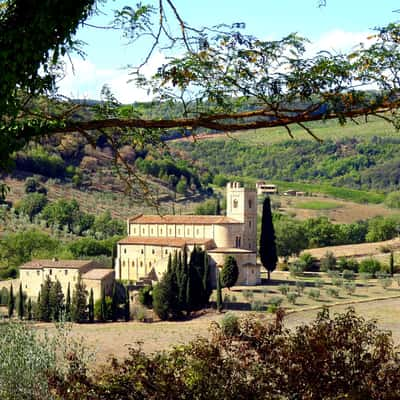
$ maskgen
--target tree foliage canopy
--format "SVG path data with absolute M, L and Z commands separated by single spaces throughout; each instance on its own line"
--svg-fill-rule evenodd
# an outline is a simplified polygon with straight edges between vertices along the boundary
M 133 71 L 136 84 L 149 90 L 153 95 L 155 104 L 171 107 L 170 118 L 147 118 L 134 106 L 121 112 L 121 105 L 106 86 L 102 93 L 103 101 L 89 120 L 75 120 L 73 115 L 80 105 L 54 97 L 55 82 L 63 55 L 74 49 L 80 51 L 74 36 L 79 25 L 95 12 L 100 0 L 48 1 L 33 1 L 8 0 L 0 2 L 0 67 L 4 72 L 0 78 L 1 99 L 0 104 L 0 168 L 9 165 L 11 154 L 33 139 L 56 133 L 79 132 L 93 143 L 100 134 L 105 135 L 115 150 L 115 159 L 124 162 L 118 151 L 121 141 L 128 137 L 138 145 L 145 143 L 160 144 L 160 134 L 171 129 L 181 129 L 195 134 L 200 128 L 221 131 L 244 130 L 283 125 L 291 136 L 291 125 L 296 124 L 313 136 L 313 132 L 304 123 L 308 121 L 336 118 L 342 123 L 361 115 L 377 115 L 399 126 L 397 110 L 399 104 L 400 24 L 394 23 L 376 29 L 368 45 L 361 46 L 347 54 L 333 54 L 325 50 L 309 57 L 306 52 L 307 40 L 293 33 L 279 40 L 263 40 L 243 33 L 243 23 L 198 29 L 187 24 L 172 0 L 151 1 L 131 7 L 127 6 L 116 12 L 111 27 L 122 30 L 123 36 L 133 43 L 142 37 L 151 37 L 153 41 L 144 63 L 156 49 L 173 49 L 173 56 L 149 79 L 145 78 L 140 67 Z M 54 102 L 44 101 L 39 95 L 53 96 Z M 145 180 L 138 180 L 146 188 Z M 366 90 L 372 86 L 376 91 Z M 138 176 L 131 171 L 137 181 Z

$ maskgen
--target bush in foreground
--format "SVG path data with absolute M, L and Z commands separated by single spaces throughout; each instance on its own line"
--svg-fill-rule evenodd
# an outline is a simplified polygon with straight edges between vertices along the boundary
M 64 400 L 81 399 L 101 400 L 134 399 L 197 399 L 201 400 L 242 399 L 322 399 L 326 400 L 341 399 L 397 399 L 400 392 L 400 362 L 390 334 L 379 329 L 374 321 L 366 321 L 350 308 L 346 313 L 335 315 L 332 319 L 326 310 L 320 313 L 314 322 L 289 330 L 283 326 L 283 312 L 279 310 L 274 321 L 269 322 L 251 317 L 237 321 L 227 316 L 221 326 L 214 322 L 211 339 L 199 338 L 185 346 L 179 346 L 168 352 L 147 355 L 138 349 L 131 349 L 128 359 L 121 361 L 114 360 L 92 376 L 83 376 L 70 382 L 58 381 L 50 388 Z

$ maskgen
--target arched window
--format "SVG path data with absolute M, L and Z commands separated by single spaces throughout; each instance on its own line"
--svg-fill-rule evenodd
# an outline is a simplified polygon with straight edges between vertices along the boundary
M 238 201 L 239 200 L 235 199 L 233 201 L 233 208 L 237 208 L 238 206 Z

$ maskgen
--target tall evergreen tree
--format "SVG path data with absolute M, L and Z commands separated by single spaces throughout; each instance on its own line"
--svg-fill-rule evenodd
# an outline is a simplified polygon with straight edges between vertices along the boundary
M 60 321 L 64 311 L 64 295 L 62 291 L 62 287 L 60 282 L 56 279 L 51 285 L 49 293 L 49 305 L 51 312 L 51 319 L 55 321 Z
M 25 300 L 22 288 L 22 283 L 20 283 L 18 295 L 18 303 L 17 301 L 18 307 L 18 316 L 21 321 L 24 317 L 25 309 Z
M 228 256 L 225 260 L 224 265 L 221 271 L 220 276 L 220 284 L 224 287 L 230 288 L 235 285 L 239 275 L 239 271 L 238 266 L 236 260 L 233 256 Z
M 88 318 L 90 323 L 93 323 L 94 321 L 94 299 L 93 288 L 91 288 L 89 297 L 88 312 Z
M 207 252 L 203 250 L 203 274 L 202 278 L 203 290 L 203 306 L 207 305 L 212 292 L 211 278 L 210 275 L 209 258 Z
M 119 307 L 117 293 L 116 285 L 114 282 L 112 292 L 111 315 L 111 317 L 113 322 L 117 321 L 118 317 L 118 305 Z
M 268 280 L 270 280 L 270 276 L 271 272 L 275 270 L 278 261 L 277 254 L 275 238 L 275 233 L 272 219 L 272 215 L 270 201 L 268 196 L 264 199 L 263 206 L 262 219 L 260 240 L 259 247 L 260 256 L 261 262 L 268 273 Z
M 11 284 L 10 286 L 8 304 L 8 316 L 10 319 L 13 315 L 15 306 L 15 300 L 13 292 L 13 285 Z
M 68 282 L 66 298 L 65 307 L 65 317 L 67 321 L 71 321 L 71 298 L 70 287 L 70 283 Z
M 391 277 L 392 276 L 394 275 L 394 255 L 392 250 L 390 253 L 389 265 Z
M 216 276 L 217 284 L 216 303 L 217 308 L 218 312 L 221 312 L 223 308 L 222 297 L 221 281 L 220 277 L 220 273 L 217 269 L 217 278 Z
M 46 279 L 44 282 L 41 287 L 40 301 L 39 308 L 39 318 L 41 321 L 45 321 L 47 322 L 51 321 L 52 313 L 52 311 L 50 301 L 50 292 L 52 284 L 52 283 L 49 276 L 48 275 Z
M 106 297 L 105 292 L 103 287 L 102 290 L 101 294 L 100 313 L 100 320 L 103 322 L 105 322 L 107 318 L 107 310 Z
M 216 215 L 221 215 L 221 209 L 220 198 L 218 195 L 216 205 Z
M 41 297 L 41 289 L 38 294 L 37 301 L 35 305 L 34 312 L 34 316 L 35 320 L 40 320 L 40 315 L 41 315 L 40 311 Z
M 77 322 L 81 322 L 85 321 L 86 317 L 87 297 L 87 292 L 85 286 L 82 281 L 81 277 L 79 276 L 73 293 L 71 305 L 71 317 L 72 321 Z
M 124 311 L 124 317 L 126 322 L 128 322 L 130 319 L 130 304 L 129 291 L 127 286 L 125 289 L 125 294 Z
M 28 299 L 27 308 L 27 317 L 30 322 L 33 318 L 33 316 L 32 303 L 31 298 Z

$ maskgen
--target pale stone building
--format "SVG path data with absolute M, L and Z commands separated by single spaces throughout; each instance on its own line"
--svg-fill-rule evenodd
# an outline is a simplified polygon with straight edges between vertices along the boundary
M 53 281 L 58 280 L 61 284 L 64 296 L 67 294 L 68 282 L 70 285 L 71 297 L 79 275 L 88 292 L 93 289 L 95 301 L 101 297 L 101 292 L 103 288 L 106 295 L 111 295 L 112 287 L 114 280 L 114 270 L 105 268 L 101 265 L 91 260 L 54 260 L 34 260 L 26 263 L 20 266 L 20 281 L 24 292 L 30 297 L 36 299 L 40 291 L 41 286 L 48 277 Z
M 244 188 L 237 182 L 227 184 L 227 216 L 167 215 L 139 215 L 127 220 L 127 226 L 128 236 L 118 242 L 115 264 L 115 273 L 117 279 L 135 282 L 146 279 L 158 280 L 166 270 L 169 254 L 181 250 L 185 247 L 190 251 L 196 246 L 206 250 L 210 258 L 210 265 L 214 267 L 213 272 L 215 277 L 215 267 L 223 265 L 225 258 L 229 255 L 234 256 L 239 266 L 239 273 L 238 285 L 253 285 L 260 282 L 260 270 L 256 263 L 257 211 L 257 200 L 256 191 Z

